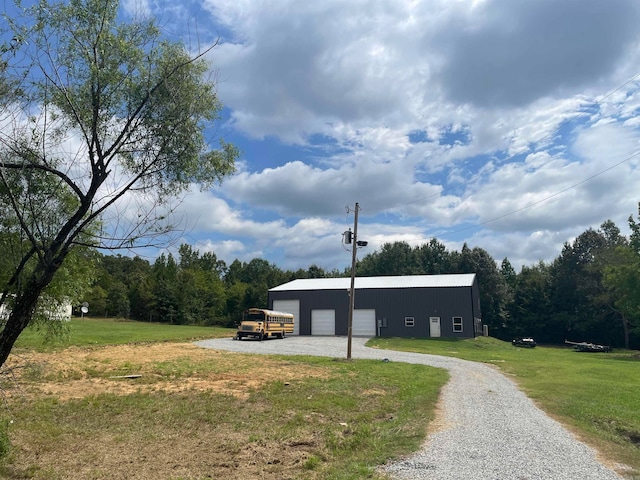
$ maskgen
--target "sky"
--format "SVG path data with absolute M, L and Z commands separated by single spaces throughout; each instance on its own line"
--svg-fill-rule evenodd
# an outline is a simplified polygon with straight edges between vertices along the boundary
M 188 227 L 170 250 L 185 242 L 228 263 L 262 258 L 284 269 L 306 269 L 312 265 L 341 271 L 351 265 L 351 253 L 342 243 L 342 232 L 354 226 L 355 203 L 359 204 L 358 238 L 369 243 L 357 251 L 360 259 L 389 242 L 404 241 L 415 247 L 435 238 L 454 251 L 464 246 L 484 248 L 498 263 L 507 257 L 514 267 L 552 261 L 579 234 L 610 219 L 627 235 L 629 215 L 637 215 L 640 198 L 640 3 L 636 0 L 327 0 L 199 0 L 195 1 L 123 0 L 124 15 L 156 17 L 167 38 L 184 42 L 193 53 L 217 42 L 207 56 L 224 111 L 210 138 L 221 136 L 241 149 L 236 173 L 211 190 L 193 190 L 178 207 Z

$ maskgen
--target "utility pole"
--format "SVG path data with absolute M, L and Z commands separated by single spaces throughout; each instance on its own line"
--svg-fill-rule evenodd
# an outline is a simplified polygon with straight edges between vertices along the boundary
M 354 226 L 352 241 L 352 253 L 351 276 L 349 299 L 348 326 L 347 360 L 351 360 L 352 340 L 352 332 L 353 316 L 355 301 L 355 280 L 356 260 L 357 248 L 358 246 L 357 239 L 358 217 L 359 205 L 356 201 L 355 205 Z

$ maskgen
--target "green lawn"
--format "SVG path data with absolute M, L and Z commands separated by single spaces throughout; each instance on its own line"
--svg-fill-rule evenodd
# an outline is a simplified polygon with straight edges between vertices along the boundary
M 228 328 L 150 323 L 107 319 L 83 318 L 75 318 L 68 322 L 61 324 L 61 328 L 53 335 L 48 335 L 43 331 L 33 327 L 27 328 L 20 336 L 15 346 L 20 349 L 33 349 L 41 351 L 58 350 L 69 346 L 110 345 L 145 342 L 178 341 L 187 341 L 233 335 L 233 331 Z
M 475 339 L 372 339 L 368 345 L 373 347 L 449 356 L 493 364 L 519 384 L 523 391 L 547 412 L 570 427 L 587 441 L 617 461 L 629 465 L 640 473 L 640 351 L 615 351 L 611 353 L 579 353 L 567 347 L 538 347 L 531 349 L 514 347 L 509 343 L 486 337 L 480 337 Z
M 132 473 L 139 479 L 260 478 L 264 480 L 359 480 L 363 478 L 386 478 L 375 471 L 377 465 L 417 450 L 424 441 L 440 390 L 449 377 L 444 370 L 424 366 L 369 360 L 349 361 L 329 358 L 244 355 L 186 346 L 181 342 L 197 338 L 233 335 L 234 330 L 97 320 L 72 320 L 66 336 L 43 347 L 40 334 L 28 330 L 20 340 L 21 358 L 37 357 L 37 363 L 25 366 L 19 379 L 21 395 L 11 396 L 0 414 L 0 429 L 8 432 L 11 453 L 0 463 L 0 477 L 40 480 L 129 478 Z M 82 396 L 67 398 L 60 394 L 78 391 L 84 384 Z M 6 392 L 13 387 L 9 376 L 1 386 Z M 158 352 L 179 351 L 174 357 L 157 356 Z M 113 348 L 109 346 L 126 342 L 131 348 Z M 215 387 L 210 390 L 196 388 L 204 383 Z M 132 389 L 124 395 L 119 386 Z M 121 378 L 133 373 L 138 379 Z
M 263 360 L 251 355 L 234 355 L 235 364 L 225 365 L 220 360 L 210 363 L 184 358 L 159 362 L 146 367 L 137 361 L 111 366 L 101 373 L 88 366 L 59 377 L 62 383 L 81 378 L 106 378 L 114 374 L 126 374 L 145 367 L 151 371 L 143 381 L 159 388 L 156 393 L 142 392 L 127 396 L 99 394 L 86 399 L 61 402 L 52 397 L 36 400 L 11 412 L 17 422 L 12 427 L 13 433 L 33 437 L 34 447 L 45 459 L 47 450 L 75 444 L 107 444 L 115 451 L 125 452 L 145 442 L 158 451 L 166 450 L 182 431 L 193 431 L 194 439 L 212 449 L 215 442 L 234 458 L 246 450 L 271 450 L 280 444 L 292 445 L 303 452 L 298 470 L 285 472 L 277 462 L 268 466 L 277 475 L 293 478 L 343 479 L 376 478 L 372 468 L 391 456 L 406 454 L 420 446 L 446 373 L 429 367 L 392 363 L 292 357 L 269 357 L 284 368 L 319 369 L 326 373 L 292 382 L 272 381 L 248 389 L 248 397 L 240 399 L 226 395 L 208 395 L 196 392 L 167 393 L 161 385 L 176 378 L 204 379 L 213 374 L 229 378 L 239 374 L 249 379 L 260 371 Z M 493 364 L 509 376 L 544 409 L 614 461 L 631 466 L 640 475 L 640 356 L 639 352 L 579 353 L 569 348 L 537 347 L 533 349 L 517 348 L 496 339 L 483 337 L 475 339 L 372 339 L 368 346 L 449 356 Z M 85 347 L 156 342 L 178 342 L 233 335 L 233 329 L 169 325 L 93 319 L 74 319 L 66 327 L 66 335 L 44 344 L 41 333 L 29 328 L 17 342 L 18 351 L 56 352 L 70 346 Z M 34 465 L 34 474 L 23 478 L 65 478 L 47 471 L 46 466 Z M 49 379 L 44 372 L 34 371 L 32 380 Z M 93 473 L 91 478 L 108 478 L 108 474 Z M 70 454 L 55 451 L 60 457 Z

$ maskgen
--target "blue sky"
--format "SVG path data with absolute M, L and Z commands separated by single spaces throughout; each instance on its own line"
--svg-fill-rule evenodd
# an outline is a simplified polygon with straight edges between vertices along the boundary
M 189 243 L 201 252 L 212 251 L 225 262 L 263 258 L 286 270 L 312 266 L 343 269 L 350 264 L 350 255 L 341 244 L 341 233 L 353 225 L 353 204 L 360 203 L 359 238 L 370 242 L 358 255 L 375 251 L 385 242 L 404 241 L 417 246 L 435 237 L 454 251 L 465 243 L 486 249 L 498 262 L 506 257 L 517 267 L 555 259 L 565 242 L 610 218 L 627 234 L 627 216 L 636 213 L 640 195 L 640 122 L 637 115 L 640 104 L 640 3 L 636 0 L 474 0 L 362 0 L 313 2 L 286 0 L 207 0 L 176 2 L 161 0 L 124 0 L 124 14 L 155 16 L 169 38 L 184 41 L 193 51 L 219 41 L 208 57 L 225 113 L 215 132 L 236 144 L 242 151 L 236 174 L 211 191 L 193 190 L 179 206 L 189 228 L 176 244 Z

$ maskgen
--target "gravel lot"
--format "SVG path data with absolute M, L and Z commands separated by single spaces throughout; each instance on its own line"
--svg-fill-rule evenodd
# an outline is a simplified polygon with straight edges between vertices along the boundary
M 439 420 L 439 427 L 430 435 L 420 451 L 408 458 L 382 467 L 388 474 L 397 479 L 482 480 L 613 480 L 622 478 L 598 461 L 594 450 L 575 439 L 569 432 L 539 409 L 510 380 L 493 368 L 484 364 L 439 356 L 374 349 L 363 346 L 367 339 L 352 338 L 352 357 L 422 364 L 447 369 L 452 377 L 442 392 L 442 416 Z M 311 355 L 346 358 L 347 337 L 325 337 L 295 336 L 283 340 L 253 341 L 235 341 L 229 338 L 200 341 L 195 345 L 221 350 L 261 354 Z

